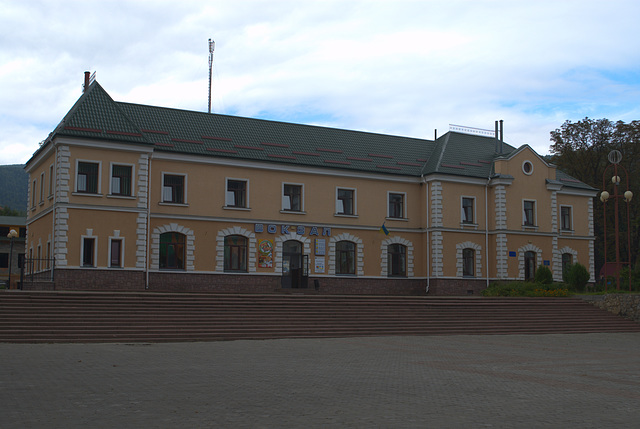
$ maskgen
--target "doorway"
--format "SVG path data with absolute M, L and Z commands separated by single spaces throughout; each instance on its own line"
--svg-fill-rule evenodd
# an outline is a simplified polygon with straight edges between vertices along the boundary
M 302 243 L 295 240 L 290 240 L 283 243 L 282 264 L 282 278 L 281 282 L 282 288 L 307 288 L 308 282 L 308 255 L 302 255 Z
M 532 251 L 526 251 L 524 257 L 524 277 L 525 281 L 533 281 L 535 276 L 536 262 L 536 254 Z

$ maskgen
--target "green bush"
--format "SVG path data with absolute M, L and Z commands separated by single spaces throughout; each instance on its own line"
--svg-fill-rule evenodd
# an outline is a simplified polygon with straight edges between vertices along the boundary
M 553 283 L 553 276 L 550 269 L 544 265 L 537 268 L 535 272 L 534 281 L 536 283 L 548 285 Z
M 544 284 L 532 282 L 517 282 L 499 283 L 493 283 L 486 289 L 482 291 L 482 295 L 488 297 L 554 297 L 569 296 L 569 292 L 565 285 L 559 284 Z
M 584 291 L 586 285 L 589 280 L 590 275 L 586 267 L 578 263 L 576 263 L 571 265 L 567 272 L 567 281 L 570 286 L 575 290 L 580 292 Z

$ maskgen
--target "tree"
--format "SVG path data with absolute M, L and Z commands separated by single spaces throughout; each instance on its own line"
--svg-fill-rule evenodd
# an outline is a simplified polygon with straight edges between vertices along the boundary
M 621 255 L 628 255 L 628 245 L 631 247 L 631 263 L 638 262 L 638 245 L 640 241 L 640 206 L 637 201 L 640 196 L 640 167 L 637 161 L 640 157 L 640 121 L 633 121 L 627 124 L 621 121 L 613 122 L 607 119 L 585 119 L 574 123 L 567 121 L 558 129 L 551 132 L 551 147 L 552 161 L 560 170 L 601 191 L 603 187 L 603 172 L 609 164 L 607 156 L 612 150 L 617 149 L 624 155 L 621 164 L 629 173 L 629 188 L 636 196 L 629 205 L 631 224 L 631 244 L 625 239 L 621 239 Z M 596 238 L 595 255 L 597 272 L 604 262 L 604 221 L 602 205 L 598 196 L 594 200 L 594 226 Z M 620 235 L 626 238 L 626 207 L 620 205 L 621 210 L 624 214 L 620 223 Z M 607 259 L 612 262 L 615 258 L 613 240 L 608 240 Z M 606 223 L 608 237 L 614 237 L 613 224 L 610 220 Z M 626 179 L 622 178 L 624 183 L 620 186 L 626 187 Z M 608 220 L 612 214 L 608 211 Z M 627 190 L 621 188 L 621 193 Z M 621 257 L 626 262 L 626 256 Z
M 26 214 L 17 210 L 12 209 L 8 207 L 5 207 L 0 209 L 0 216 L 9 216 L 22 217 L 26 217 Z

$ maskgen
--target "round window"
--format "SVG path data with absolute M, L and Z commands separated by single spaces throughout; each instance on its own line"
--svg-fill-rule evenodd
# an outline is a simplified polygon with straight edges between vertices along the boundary
M 525 174 L 530 175 L 532 174 L 533 170 L 533 166 L 531 162 L 529 161 L 524 161 L 524 163 L 522 165 L 522 169 Z

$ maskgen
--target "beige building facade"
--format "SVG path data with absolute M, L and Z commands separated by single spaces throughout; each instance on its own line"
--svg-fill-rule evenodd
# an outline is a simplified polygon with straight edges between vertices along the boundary
M 565 264 L 580 262 L 594 275 L 593 197 L 597 191 L 557 170 L 526 145 L 516 149 L 492 137 L 450 132 L 433 141 L 225 116 L 116 102 L 94 81 L 26 165 L 31 180 L 26 254 L 56 258 L 56 289 L 240 292 L 273 292 L 304 289 L 321 293 L 475 295 L 493 281 L 531 279 L 539 266 L 547 265 L 559 281 Z

